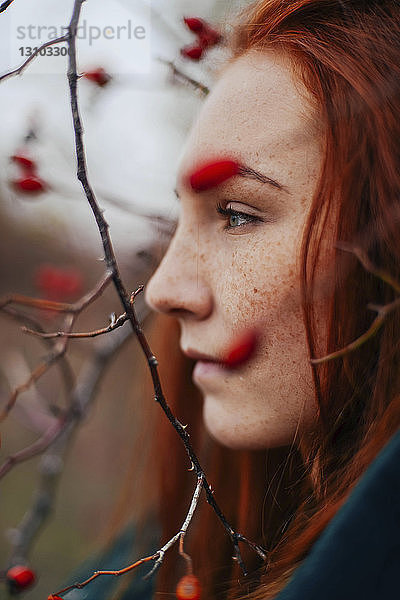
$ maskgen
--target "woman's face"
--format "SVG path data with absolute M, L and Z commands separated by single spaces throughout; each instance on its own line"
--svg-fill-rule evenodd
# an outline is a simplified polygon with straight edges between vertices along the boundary
M 288 59 L 270 51 L 258 52 L 253 51 L 234 61 L 224 72 L 208 98 L 186 144 L 176 186 L 181 208 L 178 226 L 167 253 L 147 286 L 146 299 L 152 308 L 178 318 L 181 328 L 181 349 L 197 361 L 192 378 L 203 394 L 205 423 L 212 436 L 225 445 L 237 448 L 273 447 L 294 442 L 298 433 L 308 430 L 316 416 L 312 378 L 300 301 L 299 256 L 302 232 L 320 172 L 322 136 L 316 125 L 317 120 L 303 85 L 294 78 Z M 201 164 L 231 158 L 270 179 L 264 183 L 254 178 L 237 175 L 206 191 L 196 193 L 188 184 L 188 178 Z M 229 371 L 199 355 L 217 361 L 240 334 L 255 325 L 261 333 L 258 350 L 251 360 L 238 369 Z M 226 216 L 218 212 L 218 205 L 237 212 Z

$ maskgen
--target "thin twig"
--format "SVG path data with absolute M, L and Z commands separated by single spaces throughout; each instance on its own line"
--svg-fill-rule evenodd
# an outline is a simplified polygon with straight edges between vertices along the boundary
M 67 36 L 65 35 L 58 38 L 50 40 L 44 43 L 39 47 L 17 68 L 7 73 L 0 76 L 0 82 L 9 78 L 15 75 L 20 75 L 22 72 L 35 57 L 39 54 L 41 50 L 46 48 L 46 47 L 50 46 L 67 41 Z
M 185 82 L 190 84 L 191 86 L 200 91 L 206 96 L 209 94 L 210 90 L 208 87 L 196 80 L 184 73 L 178 69 L 173 61 L 167 60 L 161 57 L 157 57 L 158 61 L 170 67 L 172 71 L 173 75 L 181 79 Z
M 359 246 L 344 242 L 339 242 L 336 243 L 337 248 L 350 253 L 354 254 L 360 262 L 366 271 L 374 275 L 389 285 L 398 293 L 400 293 L 400 283 L 394 279 L 391 275 L 375 266 L 370 260 L 366 252 L 359 247 Z
M 357 349 L 373 337 L 385 322 L 386 317 L 400 306 L 400 298 L 399 298 L 384 306 L 378 306 L 369 304 L 368 309 L 376 310 L 378 314 L 367 331 L 345 347 L 319 358 L 310 359 L 310 363 L 314 365 L 321 364 L 344 356 Z M 400 283 L 383 270 L 380 269 L 371 262 L 366 252 L 356 245 L 344 242 L 336 242 L 337 249 L 352 253 L 360 262 L 365 270 L 383 281 L 392 287 L 396 292 L 400 293 Z
M 106 373 L 106 368 L 124 345 L 132 336 L 130 329 L 121 331 L 98 344 L 94 354 L 89 358 L 78 379 L 71 398 L 71 406 L 63 421 L 61 430 L 50 436 L 50 432 L 46 439 L 42 438 L 36 442 L 37 446 L 41 445 L 41 451 L 51 448 L 42 458 L 40 466 L 40 481 L 34 496 L 32 505 L 20 524 L 13 532 L 14 541 L 9 564 L 26 564 L 33 543 L 49 515 L 53 504 L 56 491 L 56 486 L 61 475 L 62 459 L 68 448 L 81 422 L 94 400 L 99 383 Z M 19 463 L 31 459 L 36 453 L 36 449 L 31 446 L 15 457 L 11 457 L 12 462 L 5 467 L 8 459 L 1 468 L 9 470 Z
M 91 291 L 86 294 L 79 300 L 73 304 L 66 305 L 57 303 L 53 303 L 58 307 L 62 307 L 62 312 L 66 312 L 63 329 L 66 334 L 60 340 L 53 348 L 52 352 L 48 355 L 40 365 L 38 365 L 27 380 L 13 391 L 4 409 L 0 414 L 0 423 L 5 419 L 14 405 L 19 395 L 30 388 L 31 385 L 36 382 L 49 370 L 51 366 L 62 358 L 65 354 L 67 347 L 69 335 L 71 331 L 77 315 L 98 298 L 104 291 L 111 281 L 111 274 L 108 270 Z M 47 302 L 26 297 L 10 296 L 3 301 L 0 310 L 5 308 L 10 302 L 32 306 L 32 301 L 34 306 L 41 308 Z M 68 307 L 66 311 L 65 307 Z
M 14 466 L 38 455 L 44 452 L 55 440 L 63 430 L 66 424 L 66 418 L 62 418 L 56 420 L 38 440 L 7 458 L 0 467 L 0 478 L 4 477 Z
M 14 294 L 7 296 L 0 301 L 0 310 L 4 310 L 10 304 L 15 304 L 35 308 L 42 310 L 74 314 L 80 313 L 100 296 L 111 282 L 112 278 L 112 272 L 107 271 L 96 284 L 94 288 L 77 301 L 74 303 L 66 303 L 30 297 L 18 294 Z
M 369 308 L 372 308 L 378 311 L 378 314 L 367 331 L 345 347 L 339 350 L 317 359 L 310 359 L 310 364 L 320 364 L 344 356 L 357 349 L 374 336 L 384 323 L 388 314 L 400 307 L 400 298 L 399 298 L 387 305 L 380 307 L 369 305 Z
M 201 491 L 203 487 L 204 483 L 204 477 L 200 476 L 197 481 L 196 488 L 193 495 L 190 507 L 184 522 L 178 533 L 173 536 L 158 552 L 158 557 L 153 567 L 149 573 L 145 577 L 145 579 L 149 578 L 161 565 L 163 561 L 165 554 L 180 538 L 182 539 L 186 533 L 195 511 L 197 507 Z
M 11 4 L 14 1 L 12 0 L 5 0 L 0 6 L 0 13 L 4 12 Z
M 124 325 L 129 319 L 125 313 L 116 318 L 112 319 L 109 326 L 91 332 L 71 333 L 60 331 L 51 333 L 47 333 L 41 332 L 24 327 L 21 328 L 23 332 L 32 335 L 39 337 L 43 339 L 52 339 L 56 338 L 65 337 L 71 339 L 93 338 L 102 335 L 106 334 Z
M 15 388 L 10 397 L 6 405 L 0 414 L 0 423 L 5 419 L 15 404 L 17 399 L 20 394 L 26 391 L 44 375 L 50 368 L 54 364 L 63 357 L 66 351 L 68 339 L 64 338 L 54 346 L 53 350 L 44 360 L 41 364 L 37 366 L 26 381 Z M 70 329 L 72 326 L 75 318 L 71 315 L 66 317 L 65 322 L 66 329 Z
M 0 312 L 12 318 L 20 323 L 24 323 L 25 327 L 34 328 L 35 332 L 45 333 L 40 323 L 30 315 L 18 310 L 14 307 L 8 306 L 4 306 Z M 59 362 L 66 392 L 68 396 L 74 384 L 74 375 L 72 369 L 66 356 L 63 356 Z M 54 344 L 48 340 L 43 341 L 47 347 L 54 347 Z
M 141 559 L 126 567 L 117 571 L 108 571 L 110 570 L 97 571 L 90 577 L 86 580 L 82 582 L 73 584 L 55 593 L 57 596 L 64 594 L 72 589 L 81 589 L 85 587 L 95 579 L 100 576 L 107 575 L 119 576 L 131 571 L 145 563 L 150 561 L 155 560 L 155 564 L 149 573 L 145 577 L 146 579 L 151 576 L 154 572 L 161 564 L 166 553 L 179 539 L 183 539 L 198 504 L 199 498 L 203 483 L 203 478 L 199 478 L 192 499 L 186 518 L 179 532 L 172 538 L 159 550 L 152 555 Z

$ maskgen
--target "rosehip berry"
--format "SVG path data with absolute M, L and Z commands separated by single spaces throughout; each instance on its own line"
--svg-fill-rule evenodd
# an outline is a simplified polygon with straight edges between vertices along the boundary
M 202 19 L 195 17 L 186 17 L 185 16 L 184 21 L 188 28 L 193 32 L 198 33 L 204 30 L 205 24 L 205 23 Z
M 47 186 L 41 178 L 35 175 L 31 174 L 31 175 L 24 176 L 12 182 L 13 186 L 18 192 L 26 194 L 37 194 L 46 191 Z
M 84 72 L 83 76 L 90 81 L 101 87 L 105 86 L 112 79 L 110 74 L 106 72 L 104 68 L 100 67 L 90 71 Z
M 33 174 L 36 169 L 36 164 L 33 160 L 22 154 L 16 154 L 12 156 L 11 155 L 11 160 L 16 163 L 22 167 L 29 173 L 29 172 Z
M 220 184 L 238 173 L 240 166 L 236 161 L 228 160 L 219 161 L 208 163 L 192 173 L 189 179 L 192 189 L 198 192 L 207 190 Z
M 244 332 L 234 343 L 223 358 L 222 363 L 224 366 L 230 369 L 235 369 L 244 365 L 254 354 L 258 345 L 258 334 L 255 329 L 251 329 Z
M 203 49 L 201 46 L 197 45 L 192 45 L 194 46 L 187 46 L 181 49 L 181 54 L 186 58 L 197 61 L 200 60 L 203 54 Z
M 44 264 L 39 267 L 35 276 L 35 283 L 39 290 L 48 299 L 58 301 L 70 299 L 78 296 L 82 289 L 82 278 L 81 274 L 73 269 L 62 269 L 49 265 Z
M 23 565 L 16 565 L 8 570 L 6 575 L 9 588 L 11 594 L 17 593 L 26 589 L 30 587 L 34 583 L 35 579 L 35 573 L 29 568 Z
M 176 596 L 178 600 L 200 600 L 200 584 L 198 579 L 193 575 L 187 575 L 182 577 L 178 583 L 176 590 Z
M 200 45 L 203 49 L 205 48 L 214 46 L 220 43 L 222 39 L 222 35 L 214 29 L 208 27 L 201 31 L 198 35 Z

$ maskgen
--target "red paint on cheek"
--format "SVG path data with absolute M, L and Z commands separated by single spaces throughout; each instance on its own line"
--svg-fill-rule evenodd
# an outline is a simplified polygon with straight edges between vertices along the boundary
M 254 355 L 259 345 L 259 334 L 257 330 L 253 328 L 254 329 L 248 329 L 237 338 L 228 350 L 222 360 L 222 364 L 229 369 L 236 369 L 245 365 Z
M 239 163 L 233 160 L 220 160 L 206 163 L 189 176 L 189 184 L 192 189 L 197 192 L 205 191 L 217 186 L 232 177 L 238 174 L 240 167 Z

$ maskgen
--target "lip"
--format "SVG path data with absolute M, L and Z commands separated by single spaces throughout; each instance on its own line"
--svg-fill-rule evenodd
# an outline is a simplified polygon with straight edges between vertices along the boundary
M 184 351 L 185 355 L 194 360 L 196 360 L 196 364 L 193 371 L 192 376 L 194 382 L 198 383 L 211 378 L 220 377 L 224 373 L 226 376 L 226 369 L 220 360 L 210 355 L 205 354 L 192 349 L 188 349 Z
M 183 353 L 188 357 L 194 360 L 199 361 L 205 362 L 220 363 L 219 359 L 214 357 L 210 355 L 205 354 L 189 348 L 190 349 L 184 350 L 183 349 Z

